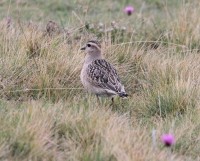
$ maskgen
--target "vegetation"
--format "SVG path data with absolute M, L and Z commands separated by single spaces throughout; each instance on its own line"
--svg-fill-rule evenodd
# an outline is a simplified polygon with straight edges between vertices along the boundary
M 200 29 L 200 5 L 198 0 L 188 1 L 165 1 L 151 0 L 117 1 L 113 2 L 109 1 L 71 0 L 52 0 L 44 1 L 40 0 L 28 1 L 23 0 L 15 1 L 0 0 L 0 31 L 0 117 L 0 160 L 74 160 L 88 161 L 155 160 L 199 160 L 200 142 L 200 112 L 199 108 L 200 62 Z M 127 92 L 131 96 L 127 99 L 115 98 L 115 105 L 110 107 L 111 99 L 102 97 L 100 105 L 94 96 L 85 92 L 81 84 L 79 76 L 85 54 L 78 50 L 86 41 L 93 38 L 97 38 L 101 41 L 104 57 L 116 67 Z M 160 138 L 163 133 L 171 133 L 175 136 L 176 142 L 171 148 L 165 148 Z M 130 17 L 123 12 L 123 8 L 129 4 L 134 5 L 135 11 Z

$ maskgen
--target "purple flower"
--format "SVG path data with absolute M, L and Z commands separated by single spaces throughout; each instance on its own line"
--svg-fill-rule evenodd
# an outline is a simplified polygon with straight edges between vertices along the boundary
M 169 147 L 175 143 L 175 140 L 174 135 L 170 134 L 163 134 L 161 137 L 162 142 L 166 145 L 165 146 Z
M 133 7 L 129 5 L 130 6 L 127 6 L 124 8 L 124 12 L 129 16 L 134 12 L 134 8 Z

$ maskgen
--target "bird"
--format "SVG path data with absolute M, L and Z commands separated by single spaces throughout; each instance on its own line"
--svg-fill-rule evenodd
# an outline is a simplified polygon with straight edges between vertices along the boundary
M 125 91 L 124 87 L 121 82 L 116 70 L 113 66 L 102 57 L 101 46 L 100 42 L 96 40 L 90 40 L 80 49 L 86 53 L 84 60 L 83 66 L 80 75 L 81 81 L 84 87 L 88 92 L 96 95 L 99 102 L 99 97 L 105 96 L 106 97 L 111 97 L 112 103 L 113 105 L 114 101 L 114 96 L 118 95 L 118 96 L 123 98 L 128 97 L 128 95 Z

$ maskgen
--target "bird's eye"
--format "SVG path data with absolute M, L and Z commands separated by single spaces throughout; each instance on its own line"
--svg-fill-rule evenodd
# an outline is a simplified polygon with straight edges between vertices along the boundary
M 91 47 L 91 45 L 89 44 L 87 44 L 87 47 Z

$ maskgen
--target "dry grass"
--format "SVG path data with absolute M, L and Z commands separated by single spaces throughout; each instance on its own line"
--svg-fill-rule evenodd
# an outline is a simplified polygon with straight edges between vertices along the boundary
M 123 31 L 118 28 L 110 29 L 110 25 L 105 25 L 105 32 L 100 32 L 97 25 L 93 28 L 85 22 L 87 18 L 92 16 L 92 11 L 87 13 L 83 22 L 79 22 L 78 27 L 67 30 L 51 22 L 46 28 L 45 24 L 22 22 L 21 20 L 5 19 L 1 21 L 0 26 L 1 31 L 0 38 L 0 121 L 0 160 L 68 160 L 99 161 L 166 160 L 199 160 L 200 142 L 200 125 L 199 94 L 200 77 L 199 32 L 200 20 L 198 15 L 200 7 L 197 1 L 192 3 L 182 3 L 170 16 L 168 7 L 160 3 L 152 2 L 165 10 L 167 17 L 160 26 L 152 23 L 155 15 L 149 17 L 141 12 L 134 15 L 136 20 L 133 24 L 142 24 L 142 26 L 137 25 L 131 31 L 132 19 L 128 22 L 122 18 L 119 24 L 124 21 L 127 25 L 127 30 Z M 84 54 L 79 51 L 80 46 L 88 39 L 95 35 L 101 38 L 105 58 L 115 65 L 130 97 L 124 101 L 116 97 L 115 107 L 110 107 L 110 100 L 102 98 L 101 105 L 97 104 L 95 97 L 85 93 L 80 82 L 79 76 L 83 61 Z M 170 149 L 165 148 L 160 141 L 160 135 L 169 132 L 173 133 L 176 138 L 176 144 Z M 77 24 L 77 19 L 84 15 L 77 14 L 73 24 Z
M 169 157 L 167 149 L 160 148 L 159 137 L 160 133 L 164 131 L 162 125 L 167 123 L 163 120 L 156 128 L 159 130 L 157 137 L 158 143 L 155 148 L 152 146 L 151 131 L 145 129 L 148 125 L 141 125 L 133 118 L 131 123 L 128 114 L 119 115 L 108 108 L 95 108 L 87 104 L 89 108 L 79 104 L 81 108 L 73 109 L 70 105 L 66 105 L 62 102 L 51 105 L 36 101 L 26 102 L 17 107 L 4 101 L 5 108 L 1 110 L 10 111 L 6 116 L 1 113 L 1 135 L 0 139 L 1 145 L 1 149 L 0 153 L 2 159 L 16 160 L 25 160 L 29 159 L 36 160 L 93 160 L 161 160 L 165 160 Z M 186 132 L 192 134 L 193 132 L 187 128 L 180 125 L 174 129 L 177 139 L 181 138 L 183 134 L 180 132 Z M 169 155 L 176 160 L 181 160 L 181 156 L 178 157 L 176 153 Z M 188 118 L 186 123 L 186 125 L 191 126 Z

